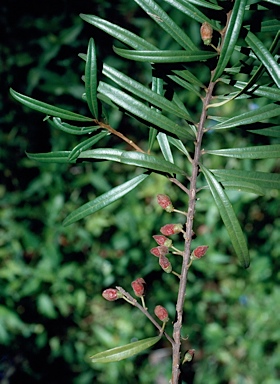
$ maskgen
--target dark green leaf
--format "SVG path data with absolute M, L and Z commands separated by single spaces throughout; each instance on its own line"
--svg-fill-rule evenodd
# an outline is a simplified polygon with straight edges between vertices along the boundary
M 21 94 L 17 92 L 10 88 L 10 92 L 13 97 L 18 101 L 24 105 L 30 108 L 45 114 L 51 116 L 59 117 L 66 120 L 79 121 L 83 121 L 92 122 L 93 120 L 92 118 L 86 117 L 75 113 L 70 111 L 65 110 L 61 108 L 53 106 L 49 104 L 39 101 L 27 96 Z
M 87 203 L 83 205 L 74 211 L 69 214 L 66 218 L 63 223 L 64 227 L 65 226 L 69 225 L 81 219 L 102 209 L 120 198 L 125 195 L 133 189 L 148 177 L 148 175 L 142 174 L 132 179 L 121 185 L 114 188 L 98 197 L 94 200 Z
M 119 361 L 133 356 L 149 348 L 155 344 L 160 340 L 161 336 L 153 337 L 141 340 L 119 347 L 114 348 L 94 355 L 90 357 L 92 363 L 106 363 L 110 362 Z
M 227 27 L 226 32 L 221 50 L 220 55 L 215 72 L 213 79 L 214 82 L 221 76 L 229 61 L 232 54 L 239 35 L 240 29 L 242 25 L 245 8 L 247 0 L 235 0 L 231 15 L 230 20 Z
M 264 189 L 280 189 L 280 174 L 263 172 L 236 170 L 215 169 L 211 170 L 215 175 L 221 182 L 228 181 L 244 182 L 248 182 L 257 186 Z
M 99 117 L 98 107 L 97 94 L 97 65 L 96 52 L 94 40 L 90 38 L 87 51 L 85 71 L 85 83 L 86 97 L 89 108 L 94 117 L 97 121 Z
M 224 190 L 220 184 L 211 172 L 200 163 L 200 168 L 204 175 L 213 197 L 229 235 L 233 246 L 241 264 L 244 268 L 248 268 L 250 263 L 249 253 L 248 250 L 246 240 L 239 223 L 231 204 Z
M 104 131 L 97 134 L 95 135 L 78 144 L 78 145 L 73 148 L 69 155 L 69 160 L 74 160 L 78 158 L 81 152 L 86 150 L 91 147 L 100 140 L 110 134 L 108 131 Z
M 276 104 L 269 104 L 262 107 L 256 109 L 231 118 L 210 128 L 215 130 L 220 129 L 230 129 L 228 128 L 236 127 L 247 124 L 251 124 L 265 120 L 280 115 L 280 106 Z
M 202 24 L 204 22 L 208 22 L 215 30 L 219 30 L 219 29 L 215 23 L 206 16 L 197 8 L 191 4 L 190 3 L 195 1 L 175 0 L 164 0 L 168 3 L 175 7 L 188 16 Z M 196 3 L 198 5 L 202 5 L 197 3 Z M 209 5 L 209 2 L 206 3 Z
M 195 4 L 195 5 L 207 8 L 208 9 L 220 10 L 224 9 L 220 6 L 216 4 L 211 3 L 210 1 L 200 0 L 184 0 L 186 1 L 181 1 L 181 3 L 185 3 L 183 4 L 189 5 L 189 3 Z
M 234 148 L 214 150 L 206 150 L 205 153 L 228 157 L 241 158 L 245 159 L 246 158 L 254 159 L 275 158 L 279 158 L 280 156 L 280 144 L 276 144 L 274 145 L 267 145 L 250 147 L 240 148 Z
M 167 136 L 167 135 L 161 132 L 159 134 L 158 132 L 157 138 L 161 151 L 166 161 L 167 160 L 169 162 L 174 164 L 174 161 L 173 157 L 169 143 Z
M 156 51 L 146 50 L 131 50 L 119 48 L 114 47 L 114 51 L 119 55 L 127 59 L 144 62 L 161 63 L 183 63 L 200 61 L 204 61 L 212 58 L 218 55 L 216 52 L 204 51 L 192 51 L 188 52 L 183 50 L 160 50 Z
M 172 72 L 176 74 L 178 76 L 185 80 L 191 84 L 195 85 L 201 88 L 205 88 L 205 85 L 196 77 L 189 71 L 187 70 L 173 70 Z
M 116 83 L 122 87 L 126 90 L 143 99 L 154 105 L 155 107 L 163 110 L 190 121 L 192 121 L 190 115 L 186 111 L 181 109 L 174 103 L 168 100 L 161 95 L 149 89 L 148 89 L 138 82 L 125 75 L 121 72 L 105 64 L 104 63 L 102 73 L 106 76 L 110 78 Z
M 54 117 L 51 121 L 49 118 L 48 122 L 54 127 L 62 131 L 66 132 L 70 134 L 77 135 L 84 135 L 90 133 L 91 133 L 96 130 L 100 129 L 100 126 L 91 126 L 85 127 L 74 126 L 60 121 L 62 120 L 59 118 Z
M 119 162 L 130 165 L 133 165 L 164 173 L 177 174 L 186 174 L 183 170 L 178 167 L 170 162 L 163 159 L 160 159 L 154 156 L 134 151 L 124 151 L 115 149 L 107 148 L 99 148 L 82 152 L 79 157 L 81 159 L 86 159 L 109 160 Z
M 262 135 L 270 137 L 280 137 L 280 126 L 271 126 L 273 127 L 260 129 L 254 130 L 249 130 L 249 132 L 256 134 Z
M 115 38 L 133 48 L 142 50 L 144 49 L 153 50 L 157 50 L 157 47 L 129 31 L 94 15 L 90 15 L 80 14 L 80 17 L 87 22 L 104 31 Z
M 259 186 L 248 182 L 236 181 L 223 181 L 222 184 L 226 189 L 233 190 L 231 189 L 243 192 L 252 193 L 262 196 L 265 194 L 264 189 L 260 187 Z
M 75 160 L 71 161 L 70 161 L 68 157 L 70 153 L 70 151 L 54 151 L 56 152 L 42 153 L 27 153 L 28 158 L 32 159 L 33 160 L 41 162 L 56 163 L 75 163 Z
M 157 3 L 152 0 L 134 0 L 154 21 L 185 49 L 196 50 L 196 46 L 180 27 L 170 18 L 167 14 Z
M 231 80 L 226 79 L 222 79 L 222 81 L 228 84 L 230 83 L 235 87 L 243 90 L 243 92 L 250 96 L 255 95 L 261 97 L 265 97 L 272 100 L 276 101 L 280 101 L 280 90 L 277 88 L 270 87 L 266 86 L 261 86 L 257 84 L 250 86 L 252 87 L 247 87 L 248 83 L 240 81 L 237 81 L 233 83 L 232 84 Z M 227 97 L 228 99 L 232 99 L 232 95 L 229 94 Z M 242 93 L 239 92 L 236 96 L 235 94 L 234 97 L 238 96 Z
M 249 31 L 245 39 L 249 46 L 254 52 L 261 62 L 266 68 L 266 69 L 272 78 L 276 85 L 280 88 L 280 68 L 278 63 L 277 62 L 268 50 L 263 44 L 253 33 Z
M 116 104 L 123 108 L 127 111 L 144 120 L 159 127 L 160 128 L 166 131 L 176 135 L 180 138 L 190 139 L 193 140 L 193 136 L 188 126 L 182 127 L 166 117 L 158 113 L 147 106 L 143 103 L 128 95 L 124 92 L 112 86 L 102 82 L 99 83 L 98 91 L 108 97 Z

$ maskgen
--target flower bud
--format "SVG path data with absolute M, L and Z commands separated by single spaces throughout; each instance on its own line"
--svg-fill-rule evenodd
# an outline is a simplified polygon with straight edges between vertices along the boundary
M 159 305 L 157 305 L 154 310 L 155 315 L 159 318 L 158 319 L 164 322 L 166 322 L 170 319 L 168 317 L 168 313 L 167 311 L 163 306 Z
M 200 246 L 198 247 L 192 252 L 193 256 L 199 259 L 205 255 L 207 251 L 207 249 L 210 247 L 206 246 Z
M 177 234 L 183 231 L 183 227 L 182 224 L 167 224 L 161 228 L 160 231 L 163 235 L 169 236 L 172 235 Z
M 162 255 L 163 256 L 160 256 L 159 260 L 159 264 L 163 270 L 167 273 L 171 273 L 172 271 L 172 266 L 168 258 L 167 257 Z
M 190 362 L 192 361 L 194 357 L 195 351 L 194 349 L 190 349 L 185 353 L 182 363 L 183 364 L 187 363 L 185 362 Z
M 168 247 L 161 245 L 163 246 L 158 246 L 151 249 L 150 251 L 153 255 L 157 257 L 164 256 L 168 253 L 169 253 L 169 251 Z
M 210 45 L 211 43 L 213 33 L 213 29 L 209 23 L 205 22 L 204 22 L 201 27 L 200 30 L 201 37 L 205 45 Z
M 111 288 L 104 290 L 102 294 L 103 298 L 104 298 L 109 301 L 114 301 L 122 297 L 123 295 L 116 289 Z
M 168 247 L 168 248 L 172 246 L 172 240 L 162 235 L 154 235 L 153 237 L 155 241 L 156 241 L 158 245 Z
M 145 290 L 144 283 L 145 285 L 145 280 L 142 278 L 137 278 L 136 280 L 131 283 L 131 285 L 136 296 L 139 297 L 143 296 Z
M 158 194 L 157 197 L 157 201 L 158 203 L 163 209 L 169 213 L 173 212 L 174 208 L 172 203 L 170 199 L 167 195 L 162 194 Z

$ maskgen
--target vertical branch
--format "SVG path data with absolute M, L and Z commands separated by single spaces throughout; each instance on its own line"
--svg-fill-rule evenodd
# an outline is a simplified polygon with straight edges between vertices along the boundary
M 173 349 L 172 378 L 171 384 L 177 384 L 179 379 L 180 371 L 180 367 L 181 335 L 181 331 L 183 320 L 183 309 L 185 298 L 186 284 L 187 286 L 188 267 L 191 251 L 191 243 L 196 200 L 197 190 L 196 186 L 198 173 L 198 165 L 201 154 L 202 139 L 204 131 L 204 126 L 207 116 L 207 107 L 210 102 L 215 84 L 214 82 L 210 82 L 205 98 L 203 100 L 203 107 L 199 123 L 198 125 L 197 138 L 195 145 L 195 151 L 192 166 L 192 173 L 190 181 L 189 198 L 188 210 L 186 226 L 185 240 L 185 244 L 179 289 L 176 307 L 177 318 L 173 328 L 173 338 L 174 340 Z

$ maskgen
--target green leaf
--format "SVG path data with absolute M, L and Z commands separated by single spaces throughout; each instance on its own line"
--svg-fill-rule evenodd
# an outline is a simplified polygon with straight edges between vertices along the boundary
M 230 19 L 227 27 L 226 32 L 221 50 L 220 55 L 212 81 L 216 81 L 220 77 L 227 65 L 234 50 L 239 34 L 242 25 L 245 8 L 247 0 L 235 0 Z
M 65 110 L 61 108 L 53 106 L 49 104 L 39 101 L 27 96 L 21 94 L 15 91 L 11 88 L 10 87 L 10 92 L 13 97 L 18 101 L 24 105 L 30 108 L 45 114 L 51 116 L 59 117 L 66 120 L 79 121 L 87 121 L 92 122 L 93 120 L 92 118 L 86 117 L 75 113 L 70 111 Z
M 249 130 L 249 132 L 256 134 L 262 135 L 270 137 L 280 137 L 280 126 L 272 126 L 272 127 L 260 129 L 254 130 Z
M 160 340 L 161 336 L 153 337 L 141 340 L 119 347 L 114 348 L 94 355 L 90 357 L 92 363 L 103 363 L 119 361 L 133 356 L 149 348 L 155 344 Z
M 87 203 L 83 205 L 74 211 L 69 214 L 66 218 L 63 223 L 64 226 L 67 226 L 100 210 L 119 199 L 125 195 L 137 186 L 149 176 L 145 174 L 142 174 L 128 181 L 123 184 L 116 187 L 98 197 L 94 200 Z
M 149 89 L 148 89 L 138 82 L 132 79 L 121 72 L 113 68 L 108 65 L 104 64 L 102 73 L 109 78 L 122 87 L 126 90 L 154 105 L 155 107 L 163 110 L 190 121 L 192 121 L 191 117 L 186 111 L 181 109 L 174 103 L 168 100 L 161 95 Z
M 178 25 L 178 24 L 173 21 L 167 14 L 157 3 L 152 0 L 133 0 L 160 26 L 164 30 L 179 44 L 185 49 L 196 50 L 196 46 L 192 41 Z
M 90 38 L 87 51 L 85 71 L 85 83 L 86 99 L 90 110 L 94 118 L 98 120 L 99 116 L 98 108 L 97 91 L 97 64 L 95 44 L 93 38 Z
M 214 30 L 219 30 L 219 29 L 215 23 L 207 17 L 197 8 L 191 4 L 189 3 L 193 2 L 194 4 L 194 1 L 177 0 L 166 0 L 164 1 L 168 3 L 175 7 L 188 16 L 202 24 L 203 22 L 207 22 L 211 25 Z M 211 3 L 207 2 L 207 7 L 208 7 L 210 3 L 211 6 Z M 196 2 L 197 6 L 202 4 L 199 4 Z
M 173 137 L 168 137 L 169 142 L 184 154 L 190 159 L 190 158 L 189 154 L 187 150 L 181 141 L 177 139 L 171 138 Z
M 216 52 L 204 51 L 193 51 L 189 52 L 182 50 L 160 50 L 156 51 L 146 50 L 131 50 L 113 47 L 114 51 L 119 55 L 127 59 L 143 62 L 162 63 L 183 63 L 200 61 L 204 61 L 212 58 L 218 55 Z
M 145 168 L 150 170 L 157 171 L 162 173 L 179 174 L 186 174 L 183 170 L 178 167 L 170 162 L 163 159 L 160 159 L 154 156 L 134 151 L 124 151 L 116 149 L 106 148 L 100 148 L 96 149 L 85 151 L 80 154 L 79 159 L 89 159 L 106 160 L 110 160 L 118 162 L 125 164 L 137 166 Z
M 263 106 L 248 112 L 243 113 L 243 114 L 235 116 L 220 123 L 216 125 L 210 128 L 216 130 L 221 129 L 228 129 L 234 127 L 236 127 L 247 124 L 251 124 L 274 117 L 280 115 L 280 106 L 276 104 L 269 104 L 264 106 Z
M 223 181 L 222 184 L 226 189 L 235 190 L 243 192 L 252 193 L 262 196 L 265 194 L 264 189 L 260 187 L 257 185 L 251 183 L 239 181 Z
M 187 70 L 173 70 L 172 72 L 176 74 L 178 76 L 185 80 L 191 84 L 195 85 L 201 88 L 205 88 L 205 85 L 196 77 L 189 71 Z
M 69 157 L 70 151 L 54 151 L 56 152 L 40 153 L 26 153 L 28 157 L 32 160 L 39 161 L 39 162 L 58 163 L 74 163 L 77 161 L 73 160 L 69 161 Z
M 159 134 L 158 132 L 157 138 L 161 151 L 166 161 L 167 160 L 169 162 L 174 164 L 174 161 L 173 157 L 169 143 L 167 136 L 167 135 L 161 132 Z
M 184 4 L 189 5 L 189 3 L 195 4 L 195 5 L 207 8 L 208 9 L 220 10 L 224 9 L 220 6 L 216 4 L 212 4 L 210 1 L 198 0 L 189 0 L 185 1 L 181 0 L 181 3 L 186 3 Z
M 280 69 L 279 65 L 269 51 L 263 44 L 253 33 L 249 31 L 245 39 L 249 46 L 254 52 L 261 62 L 266 68 L 267 72 L 269 73 L 276 85 L 280 88 Z
M 62 122 L 60 118 L 58 118 L 54 117 L 51 121 L 49 118 L 48 122 L 54 127 L 60 130 L 70 134 L 77 135 L 83 135 L 91 133 L 96 130 L 100 129 L 100 126 L 85 126 L 81 127 L 79 126 L 75 126 Z
M 214 150 L 206 150 L 205 153 L 210 154 L 221 156 L 239 158 L 245 159 L 246 158 L 254 159 L 275 158 L 280 158 L 280 144 L 276 144 L 274 145 L 267 145 L 250 147 L 240 148 L 234 148 Z
M 108 34 L 114 37 L 125 44 L 135 49 L 141 49 L 155 50 L 159 49 L 152 44 L 141 38 L 135 34 L 127 30 L 105 20 L 99 17 L 92 15 L 80 14 L 80 17 L 87 22 L 100 29 L 104 31 Z
M 189 132 L 189 127 L 185 122 L 185 127 L 181 126 L 164 116 L 158 113 L 147 106 L 143 103 L 139 101 L 122 91 L 114 87 L 103 82 L 99 83 L 98 91 L 111 99 L 114 103 L 123 108 L 127 111 L 144 120 L 166 131 L 176 135 L 181 138 L 194 140 L 193 134 Z
M 239 223 L 231 204 L 227 196 L 222 187 L 211 172 L 200 163 L 200 168 L 204 175 L 213 197 L 229 235 L 233 246 L 241 264 L 244 268 L 248 268 L 250 264 L 250 260 L 246 240 Z
M 254 84 L 250 87 L 248 87 L 248 83 L 240 81 L 238 81 L 234 82 L 228 79 L 221 79 L 222 82 L 232 85 L 237 88 L 240 89 L 249 96 L 255 95 L 261 97 L 265 97 L 272 100 L 276 101 L 280 101 L 280 90 L 277 88 L 270 87 L 266 86 L 261 86 L 257 84 Z M 226 96 L 228 99 L 232 99 L 233 97 L 236 98 L 241 94 L 240 92 L 236 95 L 232 95 L 230 94 Z
M 248 182 L 257 186 L 264 189 L 280 189 L 280 174 L 272 173 L 261 172 L 251 171 L 238 170 L 218 169 L 212 169 L 211 171 L 222 183 L 225 181 L 236 181 L 237 183 L 242 182 Z
M 91 147 L 98 142 L 98 141 L 107 136 L 111 134 L 107 131 L 103 131 L 98 134 L 94 135 L 94 136 L 89 138 L 75 146 L 72 150 L 69 155 L 69 160 L 74 160 L 78 158 L 81 152 L 86 150 Z

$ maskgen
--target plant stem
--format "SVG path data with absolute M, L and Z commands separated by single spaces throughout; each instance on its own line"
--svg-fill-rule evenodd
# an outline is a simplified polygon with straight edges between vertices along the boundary
M 201 154 L 202 139 L 204 131 L 204 126 L 207 116 L 207 107 L 210 102 L 215 84 L 214 82 L 210 82 L 205 98 L 203 100 L 203 106 L 200 120 L 198 125 L 197 138 L 195 145 L 195 151 L 192 166 L 192 173 L 190 181 L 189 196 L 188 211 L 187 215 L 188 219 L 186 223 L 185 244 L 179 289 L 176 307 L 177 318 L 173 328 L 173 337 L 174 341 L 173 346 L 172 361 L 172 384 L 178 384 L 179 380 L 180 372 L 181 333 L 181 331 L 183 320 L 183 307 L 184 305 L 187 282 L 188 271 L 190 266 L 191 245 L 193 229 L 193 224 L 195 209 L 197 190 L 196 186 L 199 169 L 198 165 Z

